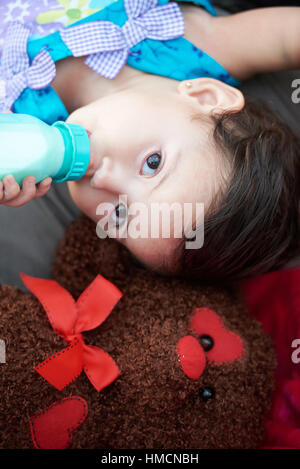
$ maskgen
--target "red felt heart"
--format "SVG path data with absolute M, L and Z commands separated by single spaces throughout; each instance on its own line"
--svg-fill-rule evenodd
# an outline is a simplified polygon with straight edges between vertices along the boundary
M 50 406 L 39 413 L 30 418 L 30 424 L 31 434 L 34 445 L 37 449 L 65 449 L 71 446 L 74 431 L 82 425 L 86 418 L 88 413 L 88 406 L 86 401 L 82 398 L 78 396 L 70 396 L 54 403 Z
M 190 336 L 184 336 L 178 341 L 177 346 L 177 353 L 179 357 L 180 363 L 185 375 L 192 379 L 198 379 L 202 374 L 205 368 L 206 362 L 206 358 L 202 347 L 194 337 Z
M 211 350 L 205 352 L 209 363 L 214 362 L 215 365 L 231 362 L 235 360 L 241 359 L 244 353 L 244 346 L 241 337 L 237 334 L 227 329 L 221 317 L 209 308 L 204 307 L 195 309 L 192 318 L 190 328 L 197 333 L 197 336 L 207 335 L 213 338 L 214 344 Z

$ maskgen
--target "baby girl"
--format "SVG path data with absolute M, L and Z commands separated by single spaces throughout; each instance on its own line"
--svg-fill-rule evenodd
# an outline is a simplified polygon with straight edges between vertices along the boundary
M 51 82 L 52 96 L 61 101 L 67 114 L 58 117 L 83 126 L 89 134 L 91 147 L 91 163 L 83 179 L 67 182 L 71 196 L 80 209 L 97 223 L 100 218 L 97 208 L 103 202 L 111 204 L 114 209 L 109 215 L 120 229 L 129 222 L 125 208 L 119 197 L 125 195 L 128 206 L 136 202 L 148 207 L 156 203 L 204 204 L 204 223 L 193 215 L 188 228 L 191 234 L 180 237 L 119 237 L 119 241 L 125 245 L 139 262 L 164 274 L 185 276 L 210 282 L 233 281 L 278 268 L 297 252 L 299 236 L 298 208 L 300 185 L 300 139 L 269 110 L 246 101 L 238 87 L 239 82 L 261 72 L 298 68 L 300 64 L 300 7 L 280 7 L 259 9 L 218 18 L 208 0 L 194 1 L 195 5 L 165 0 L 103 1 L 107 6 L 100 11 L 92 10 L 81 20 L 47 37 L 48 52 L 56 62 L 56 76 Z M 119 48 L 102 51 L 101 65 L 95 65 L 95 51 L 83 46 L 81 53 L 77 51 L 75 42 L 67 32 L 78 27 L 85 27 L 90 21 L 90 25 L 103 22 L 109 29 L 114 22 L 119 35 L 121 27 L 128 43 L 124 63 L 117 67 L 112 56 L 108 67 L 119 68 L 114 76 L 103 65 L 107 57 Z M 15 208 L 46 194 L 51 184 L 50 177 L 36 185 L 33 175 L 25 178 L 21 187 L 8 175 L 0 184 L 0 203 Z M 31 112 L 51 124 L 52 119 L 22 107 L 29 85 L 10 108 L 14 112 Z M 196 235 L 204 228 L 204 243 L 200 249 L 186 249 L 186 239 Z M 54 58 L 52 38 L 59 39 L 69 51 L 67 55 Z M 36 35 L 28 43 L 28 48 L 46 39 Z M 46 23 L 46 13 L 41 12 L 39 18 Z M 135 33 L 127 31 L 134 23 L 136 28 Z M 105 40 L 113 37 L 110 29 Z M 138 39 L 129 41 L 136 34 Z

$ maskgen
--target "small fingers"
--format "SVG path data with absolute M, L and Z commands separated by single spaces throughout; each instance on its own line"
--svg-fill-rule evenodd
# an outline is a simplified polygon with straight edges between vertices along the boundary
M 38 184 L 37 187 L 35 198 L 41 197 L 42 196 L 46 194 L 50 188 L 51 187 L 52 179 L 51 177 L 47 177 Z
M 34 198 L 36 193 L 35 178 L 34 176 L 29 176 L 24 179 L 22 185 L 22 190 L 20 187 L 12 176 L 7 176 L 3 178 L 3 190 L 2 196 L 1 203 L 7 206 L 14 207 L 20 207 Z
M 2 194 L 1 202 L 5 202 L 10 201 L 16 197 L 20 192 L 20 187 L 17 183 L 12 175 L 8 175 L 3 178 L 2 183 Z
M 16 181 L 13 176 L 9 175 L 3 178 L 3 181 L 0 181 L 0 204 L 2 204 L 11 207 L 19 207 L 27 203 L 33 199 L 38 198 L 46 194 L 51 186 L 52 181 L 51 177 L 48 177 L 43 180 L 37 185 L 35 183 L 35 176 L 29 176 L 25 177 L 22 183 L 22 189 Z

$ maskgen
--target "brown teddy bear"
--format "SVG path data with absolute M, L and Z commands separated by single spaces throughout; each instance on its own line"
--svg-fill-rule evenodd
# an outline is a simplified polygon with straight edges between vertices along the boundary
M 53 280 L 40 279 L 20 274 L 30 292 L 23 292 L 12 286 L 2 286 L 0 290 L 0 331 L 6 345 L 6 364 L 0 364 L 0 448 L 60 448 L 137 449 L 254 448 L 259 446 L 263 437 L 264 418 L 271 402 L 275 361 L 271 342 L 258 323 L 248 316 L 239 293 L 233 289 L 220 289 L 174 278 L 162 277 L 137 265 L 123 246 L 111 239 L 100 240 L 96 234 L 94 223 L 83 215 L 70 225 L 58 248 L 53 268 Z

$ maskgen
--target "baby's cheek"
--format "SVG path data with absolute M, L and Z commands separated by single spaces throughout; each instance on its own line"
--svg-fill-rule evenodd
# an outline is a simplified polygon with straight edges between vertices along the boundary
M 81 211 L 87 215 L 87 216 L 97 222 L 97 217 L 96 212 L 99 202 L 96 196 L 95 192 L 90 186 L 86 184 L 84 180 L 77 181 L 68 181 L 67 183 L 70 195 L 73 201 Z
M 126 246 L 139 261 L 149 268 L 157 270 L 161 272 L 172 273 L 172 266 L 174 247 L 178 241 L 171 238 L 151 238 L 150 236 L 147 238 L 142 237 L 134 238 L 129 236 L 126 240 Z

